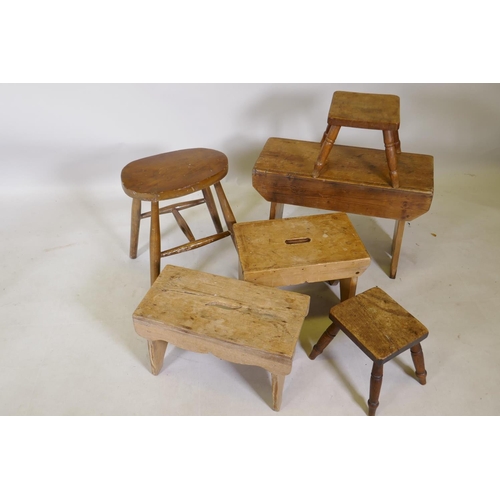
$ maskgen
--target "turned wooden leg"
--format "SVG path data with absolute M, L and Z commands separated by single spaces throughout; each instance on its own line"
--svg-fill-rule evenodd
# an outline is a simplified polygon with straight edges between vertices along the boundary
M 150 239 L 150 273 L 151 285 L 153 284 L 160 273 L 160 268 L 161 240 L 160 236 L 159 213 L 159 206 L 158 202 L 151 202 L 151 216 Z
M 148 340 L 148 347 L 151 369 L 153 375 L 158 375 L 163 365 L 164 356 L 168 344 L 166 341 L 156 340 L 157 341 Z
M 411 348 L 411 354 L 412 358 L 416 371 L 416 375 L 419 381 L 422 385 L 426 385 L 426 380 L 427 372 L 425 368 L 425 365 L 423 353 L 420 342 Z
M 350 298 L 355 296 L 358 279 L 358 276 L 353 277 L 340 280 L 341 303 L 342 302 Z
M 332 125 L 328 130 L 326 134 L 322 140 L 320 152 L 316 161 L 312 174 L 313 178 L 317 178 L 321 173 L 325 167 L 327 160 L 341 127 L 336 125 Z
M 396 220 L 395 224 L 392 245 L 392 257 L 390 269 L 390 278 L 395 279 L 397 272 L 398 265 L 403 236 L 405 225 L 405 220 Z
M 383 133 L 384 140 L 387 160 L 391 179 L 392 187 L 397 188 L 399 187 L 399 179 L 397 169 L 397 151 L 395 135 L 393 131 L 389 130 L 384 130 Z
M 273 407 L 273 411 L 279 411 L 281 406 L 282 400 L 282 396 L 284 385 L 285 375 L 272 374 L 272 385 Z
M 322 335 L 316 344 L 313 348 L 309 356 L 310 359 L 313 360 L 320 354 L 323 352 L 323 351 L 335 337 L 338 333 L 340 329 L 335 323 L 332 323 L 326 330 Z
M 279 203 L 271 202 L 269 219 L 282 219 L 283 217 L 284 205 L 283 203 Z
M 222 233 L 223 231 L 222 227 L 215 202 L 210 187 L 202 190 L 204 198 L 212 219 L 217 233 Z
M 131 225 L 130 248 L 130 258 L 135 259 L 137 256 L 138 244 L 139 232 L 141 216 L 141 200 L 139 199 L 133 198 L 132 202 L 131 219 Z
M 221 208 L 223 216 L 227 226 L 228 231 L 229 230 L 234 241 L 233 225 L 236 223 L 236 220 L 221 184 L 218 181 L 214 186 Z
M 382 384 L 383 374 L 383 364 L 378 364 L 374 362 L 371 374 L 370 387 L 370 394 L 368 402 L 369 412 L 369 416 L 375 416 L 376 411 L 379 404 L 379 397 Z
M 394 130 L 394 135 L 396 152 L 398 154 L 402 153 L 401 152 L 401 145 L 399 137 L 399 132 L 397 129 L 395 132 Z

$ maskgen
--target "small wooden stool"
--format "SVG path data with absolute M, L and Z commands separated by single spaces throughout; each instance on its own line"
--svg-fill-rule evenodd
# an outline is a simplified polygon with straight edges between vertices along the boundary
M 136 333 L 148 340 L 150 361 L 153 375 L 157 375 L 161 369 L 168 342 L 187 350 L 203 353 L 210 353 L 222 359 L 235 363 L 258 366 L 270 371 L 272 376 L 273 410 L 280 410 L 285 376 L 291 372 L 293 355 L 303 322 L 309 308 L 309 296 L 267 287 L 174 266 L 167 264 L 134 313 L 133 318 Z
M 398 96 L 385 94 L 376 94 L 336 91 L 333 96 L 328 116 L 327 127 L 321 143 L 327 142 L 316 162 L 313 172 L 313 177 L 318 177 L 324 168 L 332 147 L 342 126 L 347 127 L 381 130 L 383 133 L 387 162 L 390 174 L 392 186 L 395 188 L 399 187 L 399 181 L 397 169 L 397 154 L 401 153 L 401 147 L 399 139 L 400 113 L 400 100 Z
M 235 241 L 240 261 L 240 275 L 246 281 L 275 287 L 317 282 L 340 280 L 341 300 L 354 296 L 358 278 L 370 264 L 370 257 L 346 214 L 341 212 L 284 219 L 276 219 L 234 224 Z
M 132 206 L 130 252 L 130 258 L 136 258 L 137 253 L 140 219 L 151 217 L 150 240 L 150 275 L 152 284 L 160 273 L 160 258 L 172 255 L 200 247 L 231 235 L 232 227 L 235 219 L 220 182 L 228 173 L 228 159 L 223 153 L 210 149 L 198 148 L 175 151 L 149 157 L 134 161 L 124 167 L 121 174 L 122 186 L 126 194 L 133 198 Z M 180 211 L 206 202 L 216 230 L 216 234 L 196 239 Z M 161 252 L 159 214 L 172 213 L 176 221 L 190 242 Z M 204 198 L 183 202 L 179 202 L 159 209 L 159 201 L 182 197 L 201 190 Z M 228 230 L 223 230 L 211 189 L 214 185 Z M 141 213 L 141 201 L 151 201 L 151 212 Z
M 423 353 L 420 343 L 428 336 L 428 329 L 397 303 L 379 287 L 374 287 L 346 301 L 331 308 L 330 317 L 333 323 L 323 334 L 310 353 L 310 358 L 315 359 L 335 337 L 340 329 L 373 361 L 370 386 L 370 396 L 368 401 L 369 415 L 374 416 L 379 403 L 379 396 L 381 388 L 383 375 L 383 364 L 406 350 L 410 349 L 418 380 L 422 385 L 426 385 L 426 374 Z

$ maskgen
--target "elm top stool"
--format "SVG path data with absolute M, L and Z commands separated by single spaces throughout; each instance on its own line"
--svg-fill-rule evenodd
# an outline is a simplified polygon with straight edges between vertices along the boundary
M 317 282 L 340 280 L 341 301 L 355 295 L 358 278 L 370 265 L 370 257 L 346 214 L 341 212 L 309 216 L 238 223 L 234 225 L 234 236 L 240 262 L 240 275 L 246 281 L 275 287 Z
M 169 342 L 180 348 L 201 353 L 210 353 L 229 362 L 262 367 L 272 373 L 273 410 L 280 410 L 285 376 L 291 372 L 293 355 L 303 322 L 309 308 L 309 296 L 258 285 L 175 266 L 167 265 L 163 270 L 133 314 L 134 327 L 138 335 L 148 339 L 150 361 L 153 374 L 157 375 L 161 369 L 165 352 Z
M 170 152 L 148 157 L 134 161 L 125 166 L 121 173 L 122 186 L 126 194 L 133 198 L 132 206 L 130 250 L 130 258 L 136 258 L 137 253 L 140 219 L 151 217 L 150 236 L 150 275 L 152 284 L 160 273 L 160 258 L 172 255 L 200 247 L 231 235 L 232 227 L 235 219 L 220 182 L 228 173 L 228 158 L 222 153 L 213 149 L 197 148 Z M 180 211 L 206 202 L 216 233 L 202 238 L 195 238 L 186 221 L 180 213 Z M 163 251 L 161 247 L 159 214 L 171 213 L 188 240 L 185 244 Z M 201 190 L 204 198 L 175 203 L 159 209 L 159 201 L 183 197 Z M 228 230 L 223 230 L 210 186 L 214 186 Z M 151 212 L 141 213 L 141 201 L 151 202 Z
M 326 142 L 325 147 L 317 161 L 313 173 L 313 177 L 318 177 L 325 165 L 326 160 L 342 126 L 347 127 L 381 130 L 383 133 L 387 162 L 393 187 L 399 187 L 399 180 L 397 170 L 397 154 L 401 153 L 401 149 L 399 137 L 400 115 L 400 100 L 398 96 L 386 94 L 376 94 L 336 91 L 333 95 L 327 121 L 328 125 L 323 137 L 322 143 Z
M 379 397 L 383 375 L 383 365 L 389 360 L 410 349 L 418 380 L 422 385 L 426 385 L 426 374 L 423 353 L 420 343 L 428 336 L 428 329 L 379 287 L 374 287 L 352 298 L 333 307 L 330 312 L 330 317 L 332 324 L 323 334 L 310 353 L 310 358 L 315 359 L 326 347 L 337 334 L 340 328 L 373 362 L 370 386 L 370 396 L 368 401 L 369 415 L 374 416 L 379 403 Z

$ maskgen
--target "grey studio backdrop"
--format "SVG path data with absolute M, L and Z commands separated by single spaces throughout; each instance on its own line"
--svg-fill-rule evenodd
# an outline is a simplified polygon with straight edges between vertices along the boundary
M 318 141 L 323 133 L 332 94 L 336 90 L 398 94 L 401 99 L 401 149 L 435 156 L 435 194 L 431 210 L 406 228 L 397 280 L 387 278 L 392 221 L 356 216 L 350 217 L 372 257 L 372 265 L 359 281 L 359 292 L 378 285 L 396 298 L 430 329 L 430 337 L 423 344 L 429 378 L 423 389 L 408 376 L 411 360 L 388 363 L 380 400 L 388 414 L 469 415 L 500 413 L 498 385 L 490 374 L 500 360 L 496 331 L 500 318 L 498 303 L 500 188 L 500 84 L 323 84 L 0 84 L 1 245 L 0 415 L 118 415 L 122 414 L 207 415 L 274 415 L 269 406 L 269 380 L 266 372 L 169 347 L 163 370 L 157 378 L 149 373 L 146 344 L 133 330 L 131 314 L 149 287 L 148 221 L 142 224 L 138 260 L 128 259 L 130 200 L 120 187 L 120 170 L 132 160 L 172 150 L 197 147 L 218 149 L 229 157 L 229 173 L 223 185 L 238 221 L 266 219 L 270 207 L 251 186 L 251 169 L 265 141 L 272 136 Z M 328 323 L 328 309 L 339 297 L 336 287 L 304 285 L 296 290 L 310 294 L 313 301 L 284 391 L 281 414 L 324 415 L 364 415 L 370 369 L 363 355 L 344 336 L 339 336 L 320 360 L 310 361 L 307 354 Z M 170 263 L 237 278 L 237 256 L 229 239 L 173 258 Z M 337 143 L 383 148 L 381 132 L 342 128 Z M 178 238 L 174 225 L 162 218 L 162 236 L 167 239 Z M 286 207 L 285 217 L 320 212 L 308 208 Z M 193 229 L 203 230 L 206 220 L 195 208 Z

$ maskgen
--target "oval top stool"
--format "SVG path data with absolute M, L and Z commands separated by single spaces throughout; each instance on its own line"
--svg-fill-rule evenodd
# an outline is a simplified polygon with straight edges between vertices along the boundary
M 160 274 L 160 259 L 165 257 L 200 247 L 231 235 L 235 219 L 220 182 L 228 173 L 228 160 L 225 154 L 216 150 L 201 148 L 194 148 L 170 152 L 148 157 L 134 161 L 125 166 L 121 173 L 122 186 L 126 194 L 133 198 L 131 220 L 130 258 L 136 258 L 137 254 L 140 219 L 151 217 L 150 238 L 150 271 L 151 285 Z M 196 239 L 180 211 L 206 202 L 216 231 L 213 235 Z M 171 213 L 188 240 L 185 244 L 162 251 L 160 235 L 159 214 Z M 201 190 L 204 198 L 176 203 L 160 208 L 159 201 L 183 197 Z M 223 229 L 210 186 L 214 186 L 228 230 Z M 141 201 L 151 202 L 151 212 L 141 213 Z

